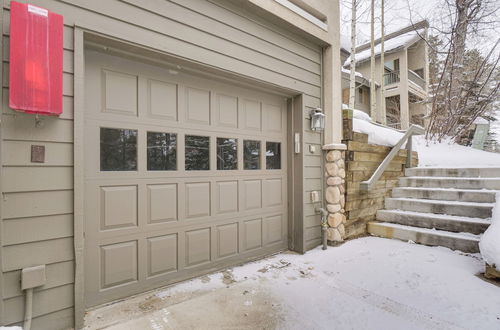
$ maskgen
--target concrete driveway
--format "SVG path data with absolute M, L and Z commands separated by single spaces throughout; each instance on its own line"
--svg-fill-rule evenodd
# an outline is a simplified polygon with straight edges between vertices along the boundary
M 500 329 L 500 288 L 498 284 L 485 281 L 479 275 L 483 270 L 484 265 L 479 255 L 467 255 L 444 248 L 429 247 L 379 238 L 368 237 L 347 242 L 341 246 L 324 251 L 317 249 L 302 255 L 283 253 L 255 262 L 134 297 L 88 312 L 85 329 L 330 329 Z

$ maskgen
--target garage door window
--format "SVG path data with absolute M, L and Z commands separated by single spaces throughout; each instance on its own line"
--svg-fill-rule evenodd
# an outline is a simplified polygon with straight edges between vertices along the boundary
M 249 170 L 255 170 L 260 169 L 260 141 L 244 140 L 244 169 Z
M 158 132 L 147 132 L 147 169 L 151 171 L 173 171 L 177 169 L 176 157 L 177 145 L 177 135 L 168 133 Z
M 237 170 L 237 139 L 231 138 L 217 138 L 217 170 Z
M 281 144 L 277 142 L 266 142 L 266 169 L 281 169 Z
M 209 155 L 210 145 L 210 140 L 208 136 L 203 136 L 185 135 L 185 170 L 210 170 L 210 159 Z
M 101 171 L 137 171 L 137 130 L 127 129 L 105 128 L 100 128 L 100 167 Z

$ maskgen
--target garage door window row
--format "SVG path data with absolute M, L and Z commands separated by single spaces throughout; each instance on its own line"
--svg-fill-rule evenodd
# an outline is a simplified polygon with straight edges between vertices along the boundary
M 137 171 L 137 139 L 138 131 L 133 129 L 100 128 L 100 165 L 101 171 Z M 147 170 L 152 171 L 177 171 L 177 134 L 161 132 L 147 132 Z M 185 171 L 200 170 L 210 170 L 210 136 L 185 135 Z M 238 138 L 224 138 L 216 137 L 216 163 L 217 170 L 238 170 Z M 243 140 L 243 170 L 259 170 L 261 166 L 261 140 Z M 281 169 L 281 143 L 265 141 L 266 169 Z

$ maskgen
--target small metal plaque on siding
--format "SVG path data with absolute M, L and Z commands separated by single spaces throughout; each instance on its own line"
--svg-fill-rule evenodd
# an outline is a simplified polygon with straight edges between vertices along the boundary
M 45 146 L 41 145 L 31 145 L 31 162 L 36 163 L 44 163 L 45 161 Z

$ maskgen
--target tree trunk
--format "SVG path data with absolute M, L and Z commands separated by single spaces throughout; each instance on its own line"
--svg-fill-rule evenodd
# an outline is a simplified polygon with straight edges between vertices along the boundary
M 351 44 L 350 67 L 350 77 L 349 100 L 349 109 L 355 109 L 355 103 L 356 83 L 355 79 L 356 79 L 355 73 L 356 67 L 356 61 L 355 57 L 356 53 L 356 18 L 357 20 L 356 14 L 357 0 L 352 0 L 352 7 L 351 30 Z
M 376 98 L 376 94 L 375 71 L 375 49 L 374 40 L 375 42 L 374 33 L 374 25 L 375 15 L 374 11 L 375 7 L 375 1 L 371 0 L 371 43 L 370 41 L 371 49 L 371 56 L 370 67 L 371 71 L 370 78 L 370 113 L 372 120 L 377 121 Z

